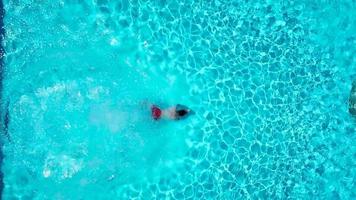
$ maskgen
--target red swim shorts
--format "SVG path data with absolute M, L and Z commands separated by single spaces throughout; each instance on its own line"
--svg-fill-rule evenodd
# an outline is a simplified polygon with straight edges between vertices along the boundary
M 151 114 L 153 118 L 153 119 L 157 120 L 161 117 L 162 113 L 161 109 L 154 105 L 151 107 Z

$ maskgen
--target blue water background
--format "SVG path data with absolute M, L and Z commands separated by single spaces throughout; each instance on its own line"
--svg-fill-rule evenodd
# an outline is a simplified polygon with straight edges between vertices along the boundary
M 109 199 L 113 198 L 166 199 L 355 199 L 355 152 L 356 119 L 348 113 L 348 97 L 356 71 L 356 8 L 353 0 L 331 1 L 171 1 L 112 1 L 108 0 L 86 1 L 67 0 L 53 1 L 20 0 L 4 2 L 6 37 L 4 43 L 6 52 L 3 96 L 8 100 L 11 119 L 8 130 L 11 139 L 4 146 L 5 159 L 2 168 L 5 175 L 3 199 Z M 179 103 L 187 104 L 196 111 L 196 115 L 185 121 L 156 123 L 149 119 L 149 113 L 142 105 L 143 101 L 154 102 L 165 107 Z

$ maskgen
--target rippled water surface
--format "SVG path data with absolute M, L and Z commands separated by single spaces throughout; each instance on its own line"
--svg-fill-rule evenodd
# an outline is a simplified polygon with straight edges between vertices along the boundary
M 2 110 L 8 104 L 10 121 L 3 148 L 5 157 L 3 162 L 4 184 L 3 199 L 275 199 L 355 199 L 356 155 L 355 135 L 356 120 L 348 111 L 348 99 L 352 82 L 356 77 L 356 4 L 354 0 L 280 1 L 243 1 L 217 0 L 213 1 L 171 0 L 150 1 L 138 0 L 5 0 L 5 71 Z M 149 110 L 143 104 L 146 100 L 165 107 L 181 102 L 194 110 L 197 114 L 184 121 L 151 121 Z

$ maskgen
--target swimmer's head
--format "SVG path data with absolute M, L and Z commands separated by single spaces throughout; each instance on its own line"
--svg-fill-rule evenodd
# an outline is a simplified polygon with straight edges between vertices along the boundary
M 183 119 L 190 115 L 190 114 L 194 114 L 194 112 L 190 109 L 187 107 L 183 105 L 178 104 L 176 105 L 175 114 L 175 119 L 180 120 L 178 119 Z
M 176 113 L 178 116 L 183 117 L 189 113 L 189 110 L 184 110 L 186 109 L 182 110 L 177 110 Z

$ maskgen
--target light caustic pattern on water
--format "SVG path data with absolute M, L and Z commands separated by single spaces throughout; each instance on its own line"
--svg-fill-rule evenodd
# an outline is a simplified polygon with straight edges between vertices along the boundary
M 350 116 L 347 109 L 347 100 L 356 71 L 355 5 L 352 0 L 332 1 L 189 1 L 162 0 L 158 1 L 130 0 L 68 0 L 56 1 L 20 0 L 5 2 L 6 15 L 5 19 L 6 77 L 4 81 L 4 93 L 9 105 L 11 119 L 9 127 L 10 140 L 4 146 L 5 199 L 108 199 L 112 198 L 171 199 L 355 199 L 355 119 Z M 155 123 L 149 119 L 149 113 L 141 104 L 145 99 L 166 106 L 178 103 L 190 105 L 197 114 L 186 121 Z

